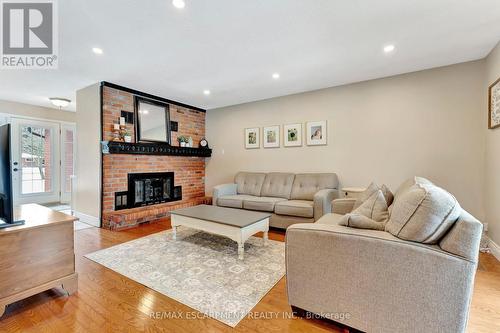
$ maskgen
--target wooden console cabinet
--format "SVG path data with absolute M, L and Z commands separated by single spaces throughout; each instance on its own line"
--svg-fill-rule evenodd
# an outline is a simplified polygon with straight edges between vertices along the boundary
M 26 220 L 24 225 L 4 229 L 0 229 L 0 316 L 2 316 L 7 305 L 41 292 L 57 287 L 62 287 L 69 294 L 76 292 L 78 283 L 77 274 L 75 270 L 74 239 L 74 230 L 73 223 L 77 218 L 50 209 L 36 204 L 29 204 L 18 207 L 15 211 L 16 219 Z

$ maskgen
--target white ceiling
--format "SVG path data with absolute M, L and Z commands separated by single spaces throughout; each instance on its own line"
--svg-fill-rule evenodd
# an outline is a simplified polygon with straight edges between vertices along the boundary
M 0 70 L 0 98 L 50 107 L 47 98 L 55 96 L 75 99 L 75 91 L 98 81 L 104 80 L 207 109 L 257 100 L 478 59 L 485 57 L 500 39 L 500 0 L 224 0 L 186 0 L 186 6 L 182 11 L 173 7 L 170 0 L 59 0 L 59 70 Z M 396 44 L 396 52 L 388 57 L 381 49 L 389 43 Z M 91 48 L 98 46 L 105 52 L 99 56 L 92 53 Z M 273 71 L 282 75 L 278 81 L 271 78 Z M 203 94 L 205 89 L 212 91 L 210 97 Z M 75 109 L 74 101 L 68 109 Z

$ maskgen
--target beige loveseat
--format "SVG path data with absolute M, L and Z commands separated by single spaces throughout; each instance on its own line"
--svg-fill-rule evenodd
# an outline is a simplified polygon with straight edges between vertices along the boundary
M 338 197 L 338 179 L 336 173 L 304 173 L 300 174 L 286 173 L 263 173 L 239 172 L 235 177 L 234 183 L 215 186 L 213 192 L 213 205 L 273 213 L 269 221 L 272 227 L 285 228 L 294 223 L 311 223 L 317 220 L 325 214 L 331 212 L 331 201 Z
M 320 315 L 365 332 L 465 332 L 478 258 L 479 245 L 483 225 L 470 214 L 458 207 L 457 218 L 449 229 L 444 232 L 443 236 L 429 244 L 404 240 L 386 231 L 356 229 L 339 225 L 342 215 L 350 212 L 354 205 L 355 199 L 339 199 L 333 201 L 333 213 L 327 214 L 313 224 L 295 224 L 287 229 L 286 240 L 286 271 L 289 302 L 296 311 L 304 314 L 303 310 Z M 408 189 L 404 183 L 394 196 L 394 207 Z M 411 203 L 400 201 L 400 205 L 411 215 Z

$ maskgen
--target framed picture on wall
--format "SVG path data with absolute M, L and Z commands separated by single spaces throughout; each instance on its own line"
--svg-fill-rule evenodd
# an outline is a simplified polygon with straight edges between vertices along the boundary
M 295 147 L 302 146 L 302 124 L 298 123 L 299 124 L 288 124 L 283 126 L 283 130 L 284 144 L 285 147 Z
M 266 127 L 263 128 L 263 147 L 266 148 L 279 148 L 280 146 L 280 127 L 281 126 L 277 125 L 276 126 L 272 126 Z
M 327 145 L 327 124 L 326 119 L 322 121 L 314 121 L 306 123 L 306 141 L 308 146 L 315 145 Z
M 489 88 L 489 100 L 488 105 L 489 115 L 489 119 L 488 123 L 489 129 L 493 129 L 500 126 L 500 78 L 494 82 Z
M 260 138 L 259 134 L 260 132 L 258 127 L 256 128 L 246 128 L 245 131 L 245 148 L 248 149 L 253 149 L 260 148 L 260 143 L 259 138 Z

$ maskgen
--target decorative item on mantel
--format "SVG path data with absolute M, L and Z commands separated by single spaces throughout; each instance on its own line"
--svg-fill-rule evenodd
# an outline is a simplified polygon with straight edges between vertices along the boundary
M 179 145 L 181 147 L 186 147 L 187 140 L 188 140 L 186 136 L 185 136 L 182 135 L 178 137 Z
M 131 142 L 131 138 L 132 138 L 130 133 L 126 128 L 125 120 L 124 116 L 119 118 L 119 123 L 114 123 L 113 126 L 113 141 L 118 142 Z

